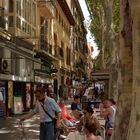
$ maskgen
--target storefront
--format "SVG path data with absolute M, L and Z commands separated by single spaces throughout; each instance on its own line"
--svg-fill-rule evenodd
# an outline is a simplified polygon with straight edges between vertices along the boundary
M 35 98 L 34 93 L 35 89 L 36 89 L 34 84 L 29 82 L 19 82 L 15 81 L 17 82 L 13 82 L 13 91 L 14 103 L 13 110 L 12 110 L 14 114 L 21 114 L 22 112 L 29 111 L 32 107 L 33 109 L 33 107 L 35 103 Z
M 18 47 L 9 41 L 5 42 L 2 42 L 1 37 L 0 39 L 0 85 L 0 89 L 2 92 L 4 97 L 4 101 L 6 106 L 7 115 L 17 114 L 21 114 L 23 110 L 24 111 L 27 111 L 31 109 L 29 108 L 32 108 L 34 99 L 32 94 L 33 94 L 32 90 L 31 90 L 33 85 L 30 83 L 34 83 L 34 62 L 41 64 L 40 60 L 34 58 L 34 52 L 25 48 Z

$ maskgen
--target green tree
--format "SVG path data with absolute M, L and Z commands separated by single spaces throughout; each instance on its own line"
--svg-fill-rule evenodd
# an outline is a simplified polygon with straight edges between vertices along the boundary
M 104 69 L 109 69 L 110 72 L 112 77 L 110 79 L 110 90 L 111 96 L 117 95 L 117 75 L 118 77 L 117 70 L 118 58 L 119 42 L 119 34 L 118 36 L 119 28 L 119 20 L 120 22 L 119 13 L 119 8 L 120 0 L 87 0 L 88 5 L 90 10 L 91 15 L 91 19 L 90 30 L 95 39 L 95 41 L 99 50 L 100 50 L 100 58 L 97 58 L 100 60 L 101 68 Z

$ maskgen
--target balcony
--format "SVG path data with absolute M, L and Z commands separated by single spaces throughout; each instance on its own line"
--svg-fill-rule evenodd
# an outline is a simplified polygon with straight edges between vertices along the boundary
M 48 46 L 48 42 L 45 40 L 41 39 L 40 42 L 40 49 L 45 51 L 48 52 L 49 51 Z
M 85 66 L 86 66 L 84 62 L 81 60 L 77 60 L 74 65 L 74 67 L 75 67 L 82 71 L 83 72 L 85 72 Z
M 54 4 L 55 0 L 37 0 L 38 4 L 38 7 L 41 13 L 44 17 L 47 17 L 47 19 L 53 19 L 55 16 L 54 8 Z

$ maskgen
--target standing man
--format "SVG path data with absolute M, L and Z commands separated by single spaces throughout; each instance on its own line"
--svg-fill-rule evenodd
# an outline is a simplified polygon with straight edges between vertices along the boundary
M 34 110 L 28 114 L 25 115 L 21 117 L 21 121 L 23 121 L 30 118 L 31 117 L 37 113 L 41 114 L 40 115 L 40 140 L 54 140 L 54 127 L 59 128 L 61 123 L 61 110 L 57 103 L 56 104 L 55 100 L 45 95 L 44 89 L 42 88 L 38 88 L 36 91 L 36 98 L 37 100 L 36 105 Z M 55 118 L 55 112 L 57 116 L 57 118 L 56 127 L 53 120 L 51 119 L 54 118 Z M 47 111 L 52 117 L 52 118 L 46 113 Z
M 110 100 L 105 100 L 103 106 L 100 107 L 100 112 L 101 110 L 100 114 L 102 118 L 103 116 L 106 121 L 105 126 L 106 131 L 106 135 L 107 139 L 111 136 L 114 125 L 116 112 L 116 105 L 114 104 L 116 104 L 114 100 L 112 99 L 108 99 Z
M 6 118 L 6 109 L 3 96 L 2 92 L 0 92 L 0 106 L 2 109 L 4 118 Z

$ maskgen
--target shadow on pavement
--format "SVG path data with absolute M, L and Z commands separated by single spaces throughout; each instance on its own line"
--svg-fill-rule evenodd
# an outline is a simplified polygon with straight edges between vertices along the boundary
M 0 139 L 3 140 L 21 140 L 21 139 L 23 135 L 23 129 L 22 129 L 20 124 L 19 121 L 18 117 L 9 117 L 7 118 L 9 119 L 5 120 L 1 118 L 0 119 Z M 39 116 L 36 116 L 32 117 L 32 118 L 25 121 L 24 122 L 23 124 L 24 128 L 24 136 L 28 137 L 27 138 L 27 140 L 39 140 Z

